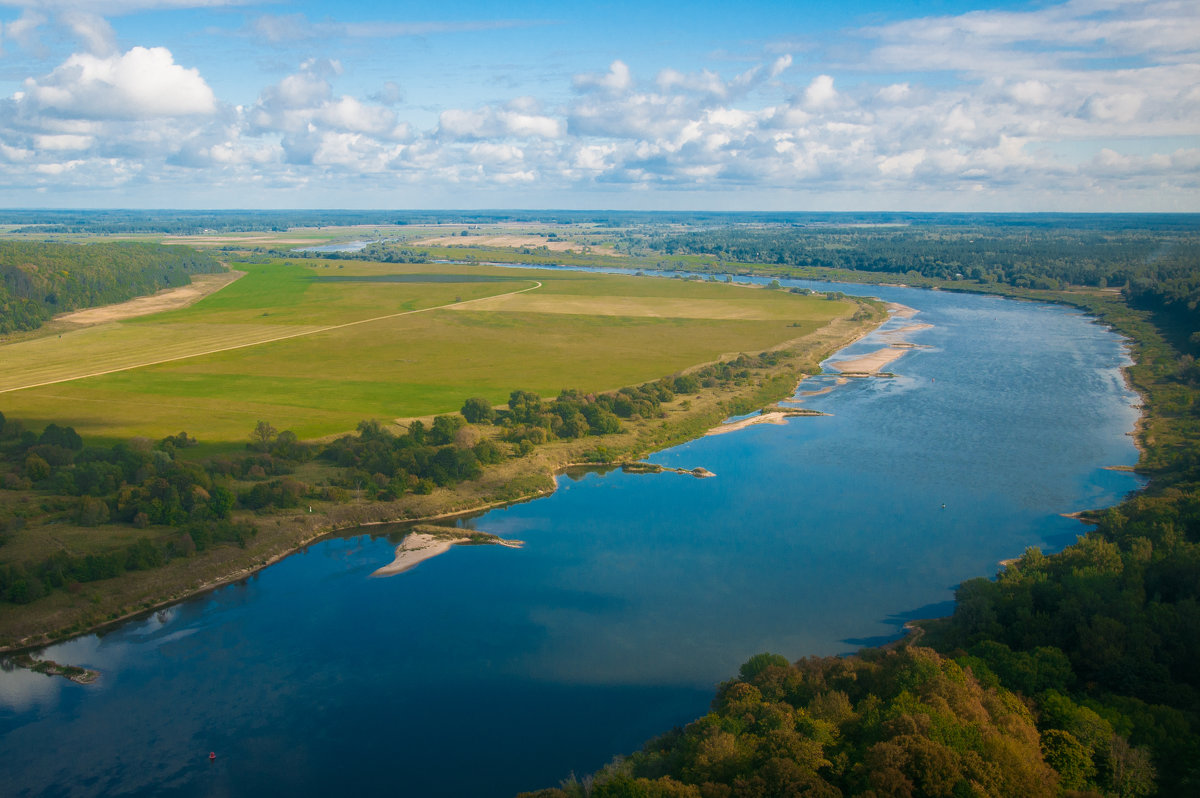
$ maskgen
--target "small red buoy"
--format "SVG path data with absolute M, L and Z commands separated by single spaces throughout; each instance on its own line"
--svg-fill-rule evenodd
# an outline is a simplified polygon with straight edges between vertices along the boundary
M 210 752 L 209 757 L 208 757 L 210 761 L 215 760 L 216 756 L 215 752 Z

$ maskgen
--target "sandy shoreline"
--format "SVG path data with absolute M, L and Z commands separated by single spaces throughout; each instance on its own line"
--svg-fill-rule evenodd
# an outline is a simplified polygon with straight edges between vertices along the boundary
M 885 367 L 918 345 L 898 339 L 904 334 L 933 328 L 932 324 L 918 322 L 905 325 L 896 329 L 881 332 L 879 336 L 890 342 L 888 346 L 864 355 L 828 363 L 828 367 L 840 373 L 864 374 L 871 375 L 879 374 Z M 921 311 L 895 302 L 889 302 L 886 307 L 893 318 L 911 319 Z

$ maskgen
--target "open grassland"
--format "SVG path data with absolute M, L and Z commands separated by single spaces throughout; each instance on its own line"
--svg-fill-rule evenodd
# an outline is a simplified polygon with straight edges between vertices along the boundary
M 563 271 L 435 264 L 377 264 L 361 262 L 280 262 L 233 264 L 247 275 L 216 294 L 181 310 L 103 324 L 0 347 L 0 409 L 34 428 L 50 422 L 72 425 L 87 438 L 110 441 L 139 435 L 157 439 L 184 429 L 212 448 L 240 446 L 260 418 L 308 439 L 351 430 L 364 418 L 387 420 L 453 412 L 470 396 L 482 396 L 500 404 L 517 388 L 552 396 L 565 387 L 597 392 L 650 380 L 741 352 L 758 352 L 805 335 L 833 319 L 854 313 L 854 304 L 737 286 Z

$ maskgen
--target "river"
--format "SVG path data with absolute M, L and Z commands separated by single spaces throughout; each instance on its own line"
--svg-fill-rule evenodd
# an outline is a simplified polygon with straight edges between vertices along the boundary
M 392 793 L 415 796 L 507 796 L 591 771 L 655 734 L 704 714 L 715 686 L 755 652 L 774 651 L 792 658 L 848 652 L 897 637 L 905 619 L 949 613 L 955 585 L 969 577 L 994 575 L 999 561 L 1032 546 L 1060 549 L 1084 529 L 1060 514 L 1113 503 L 1138 486 L 1137 477 L 1103 467 L 1134 464 L 1138 455 L 1128 434 L 1138 416 L 1119 370 L 1129 360 L 1118 336 L 1069 309 L 968 294 L 795 282 L 813 288 L 879 296 L 920 310 L 913 320 L 893 319 L 884 330 L 919 322 L 933 326 L 904 334 L 917 347 L 890 365 L 897 377 L 844 381 L 821 375 L 801 385 L 803 406 L 829 413 L 697 440 L 650 457 L 663 465 L 708 468 L 718 476 L 591 474 L 562 477 L 554 496 L 485 513 L 467 524 L 527 543 L 523 549 L 460 546 L 397 577 L 371 580 L 369 573 L 391 560 L 394 542 L 382 533 L 327 539 L 251 578 L 114 629 L 50 647 L 41 656 L 97 669 L 102 677 L 90 687 L 16 669 L 0 673 L 0 743 L 6 795 L 303 795 Z M 873 351 L 887 341 L 877 332 L 832 359 Z

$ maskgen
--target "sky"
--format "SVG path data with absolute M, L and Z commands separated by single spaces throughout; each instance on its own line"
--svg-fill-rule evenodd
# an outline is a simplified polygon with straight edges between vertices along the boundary
M 612 2 L 367 2 L 199 0 L 0 0 L 0 208 L 528 208 L 825 211 L 830 210 L 1200 212 L 1200 0 L 1070 0 L 1066 2 L 919 0 Z

